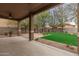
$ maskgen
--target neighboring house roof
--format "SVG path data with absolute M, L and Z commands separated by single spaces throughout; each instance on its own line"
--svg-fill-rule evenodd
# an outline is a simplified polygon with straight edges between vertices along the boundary
M 65 24 L 64 28 L 77 28 L 77 26 L 75 22 L 65 22 Z
M 76 23 L 74 22 L 65 22 L 65 25 L 71 25 L 74 26 L 72 25 L 76 26 Z

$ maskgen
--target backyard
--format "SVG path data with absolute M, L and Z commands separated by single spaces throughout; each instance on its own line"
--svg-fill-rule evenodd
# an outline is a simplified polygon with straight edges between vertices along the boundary
M 66 33 L 60 32 L 47 32 L 49 33 L 44 33 L 44 36 L 40 38 L 47 40 L 49 40 L 61 43 L 68 45 L 77 46 L 78 45 L 77 40 L 77 35 L 73 34 Z

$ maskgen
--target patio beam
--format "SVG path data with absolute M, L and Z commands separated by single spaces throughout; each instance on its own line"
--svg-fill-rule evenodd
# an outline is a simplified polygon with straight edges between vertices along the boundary
M 33 16 L 31 12 L 29 14 L 29 41 L 33 40 L 34 36 L 33 31 Z

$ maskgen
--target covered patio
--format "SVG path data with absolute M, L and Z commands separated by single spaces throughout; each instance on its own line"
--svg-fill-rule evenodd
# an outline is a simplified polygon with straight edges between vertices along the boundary
M 13 20 L 17 21 L 17 36 L 15 37 L 10 37 L 0 38 L 0 55 L 10 55 L 8 56 L 13 55 L 20 55 L 31 56 L 35 55 L 36 57 L 36 55 L 40 56 L 40 55 L 42 56 L 43 55 L 47 56 L 46 55 L 52 56 L 59 55 L 57 56 L 62 55 L 60 56 L 65 55 L 69 55 L 67 56 L 71 55 L 69 56 L 77 55 L 77 54 L 69 52 L 64 50 L 58 49 L 59 48 L 49 46 L 39 42 L 33 40 L 34 38 L 33 23 L 33 16 L 52 7 L 54 7 L 60 4 L 58 3 L 29 3 L 19 4 L 21 3 L 17 4 L 18 3 L 14 4 L 11 4 L 13 3 L 8 4 L 4 3 L 5 4 L 0 4 L 0 18 L 8 19 L 9 20 Z M 29 37 L 25 36 L 22 36 L 21 32 L 19 31 L 21 31 L 20 28 L 20 22 L 24 19 L 26 18 L 29 18 Z M 79 45 L 78 47 L 78 54 L 79 52 Z
M 23 36 L 18 36 L 16 37 L 10 37 L 4 38 L 0 38 L 0 56 L 77 56 L 77 54 L 73 53 L 63 50 L 59 49 L 55 47 L 52 47 L 48 45 L 40 43 L 41 42 L 34 41 L 30 41 L 29 43 L 28 38 L 24 38 Z

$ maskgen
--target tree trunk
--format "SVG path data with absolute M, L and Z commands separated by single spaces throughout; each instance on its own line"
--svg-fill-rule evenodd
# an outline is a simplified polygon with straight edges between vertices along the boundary
M 62 29 L 61 29 L 63 33 L 64 27 L 62 24 Z

